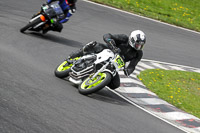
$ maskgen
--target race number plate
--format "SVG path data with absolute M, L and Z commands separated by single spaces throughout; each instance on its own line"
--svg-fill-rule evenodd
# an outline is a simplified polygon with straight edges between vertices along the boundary
M 125 64 L 122 58 L 118 55 L 115 59 L 115 63 L 116 63 L 119 69 L 122 68 Z

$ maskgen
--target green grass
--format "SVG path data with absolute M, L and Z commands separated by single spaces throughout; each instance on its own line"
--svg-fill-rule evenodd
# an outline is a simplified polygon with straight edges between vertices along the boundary
M 95 2 L 100 3 L 114 7 L 130 12 L 144 16 L 155 19 L 172 24 L 190 29 L 198 31 L 200 31 L 200 0 L 90 0 Z
M 142 71 L 138 77 L 143 83 L 143 84 L 153 92 L 157 94 L 160 98 L 187 112 L 196 116 L 200 119 L 200 73 L 170 70 L 154 69 L 147 69 L 149 70 Z

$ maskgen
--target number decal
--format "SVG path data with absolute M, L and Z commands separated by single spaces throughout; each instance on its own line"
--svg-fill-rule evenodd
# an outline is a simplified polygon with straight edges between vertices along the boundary
M 121 68 L 125 65 L 123 59 L 118 55 L 115 60 L 116 64 L 117 62 L 118 68 Z

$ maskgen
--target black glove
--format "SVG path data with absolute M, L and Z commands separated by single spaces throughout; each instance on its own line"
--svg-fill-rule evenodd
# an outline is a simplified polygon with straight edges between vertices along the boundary
M 126 69 L 123 70 L 125 75 L 128 77 L 129 77 L 128 69 L 124 68 Z
M 113 39 L 109 39 L 108 41 L 108 45 L 109 43 L 112 50 L 113 49 L 116 47 L 116 44 L 114 40 Z
M 115 53 L 120 53 L 121 51 L 119 48 L 115 47 L 111 50 Z
M 93 47 L 98 43 L 95 41 L 91 41 L 93 42 L 89 42 L 88 44 L 85 44 L 89 46 L 89 47 Z
M 114 40 L 113 39 L 109 39 L 108 42 L 109 46 L 114 53 L 120 53 L 121 51 L 117 46 L 116 48 L 116 44 Z

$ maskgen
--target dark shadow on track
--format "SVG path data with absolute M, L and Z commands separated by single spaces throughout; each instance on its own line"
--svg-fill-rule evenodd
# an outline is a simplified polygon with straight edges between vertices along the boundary
M 112 92 L 105 88 L 97 92 L 87 96 L 93 99 L 109 103 L 114 104 L 126 106 L 132 105 L 126 101 Z
M 118 105 L 125 106 L 130 106 L 132 105 L 125 100 L 117 95 L 110 91 L 105 87 L 99 91 L 95 93 L 93 93 L 89 95 L 84 95 L 90 98 L 104 102 Z M 65 80 L 67 84 L 69 84 L 77 89 L 78 87 L 79 86 L 72 83 L 67 79 L 69 78 L 65 78 L 60 80 Z M 78 90 L 77 93 L 79 93 Z M 59 77 L 58 79 L 60 79 Z
M 42 39 L 48 40 L 52 42 L 58 43 L 63 45 L 72 46 L 70 47 L 75 47 L 79 48 L 83 46 L 84 45 L 80 45 L 83 44 L 77 41 L 67 39 L 63 37 L 58 36 L 50 34 L 44 34 L 46 35 L 39 33 L 35 32 L 31 32 L 29 33 L 24 33 L 24 34 L 33 36 L 34 37 Z

